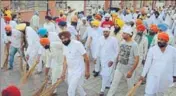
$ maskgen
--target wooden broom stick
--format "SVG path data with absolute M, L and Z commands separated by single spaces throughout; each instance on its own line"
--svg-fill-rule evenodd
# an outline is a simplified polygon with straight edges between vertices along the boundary
M 63 80 L 64 79 L 59 79 L 56 83 L 52 85 L 48 88 L 47 87 L 46 91 L 42 92 L 40 96 L 51 96 L 56 88 L 58 88 L 56 87 L 60 85 L 60 84 Z
M 35 61 L 34 63 L 28 72 L 23 76 L 21 80 L 21 84 L 25 84 L 30 76 L 31 76 L 34 71 L 36 66 L 37 66 L 38 62 Z
M 140 81 L 138 81 L 136 85 L 132 88 L 131 89 L 127 94 L 126 96 L 134 96 L 134 92 L 135 93 L 137 88 L 141 85 L 142 81 L 141 79 Z
M 46 89 L 48 81 L 48 79 L 45 79 L 45 80 L 42 85 L 32 96 L 40 96 L 41 93 L 44 92 L 45 88 Z

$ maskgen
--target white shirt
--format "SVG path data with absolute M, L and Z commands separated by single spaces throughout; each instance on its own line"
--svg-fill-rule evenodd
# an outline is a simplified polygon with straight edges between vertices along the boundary
M 87 52 L 86 51 L 81 42 L 75 40 L 71 40 L 70 44 L 68 46 L 64 46 L 63 53 L 66 58 L 67 62 L 68 74 L 70 77 L 70 74 L 76 74 L 74 75 L 78 74 L 82 74 L 84 72 L 85 68 L 83 55 Z
M 50 22 L 48 23 L 44 23 L 44 28 L 46 28 L 48 32 L 56 32 L 56 29 L 54 23 Z
M 7 42 L 11 42 L 11 44 L 10 45 L 16 48 L 20 48 L 21 46 L 21 41 L 23 34 L 19 31 L 15 29 L 12 29 L 12 35 L 11 36 L 7 36 Z
M 33 15 L 30 21 L 30 25 L 33 27 L 39 27 L 39 20 L 40 20 L 39 16 L 35 15 Z
M 17 24 L 16 21 L 10 21 L 10 26 L 11 24 L 12 28 L 15 28 Z

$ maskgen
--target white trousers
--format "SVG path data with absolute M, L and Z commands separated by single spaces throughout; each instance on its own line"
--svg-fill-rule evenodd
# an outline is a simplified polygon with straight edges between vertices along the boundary
M 118 70 L 118 67 L 115 71 L 114 77 L 109 91 L 107 95 L 108 96 L 114 96 L 117 91 L 120 81 L 122 78 L 123 75 L 125 77 L 127 81 L 128 89 L 128 90 L 132 88 L 134 85 L 134 76 L 133 76 L 130 78 L 126 78 L 127 75 L 127 73 L 123 73 Z
M 97 60 L 95 66 L 95 72 L 100 72 L 100 58 L 97 58 Z
M 135 79 L 134 83 L 137 83 L 141 75 L 143 70 L 142 59 L 141 60 L 140 58 L 139 63 L 136 69 L 135 70 L 134 79 Z
M 109 76 L 102 76 L 102 81 L 101 92 L 104 92 L 106 87 L 110 87 L 111 83 L 111 77 Z
M 86 94 L 83 88 L 84 76 L 85 75 L 80 75 L 82 76 L 78 75 L 74 74 L 75 75 L 69 75 L 67 81 L 68 79 L 68 92 L 67 90 L 68 96 L 76 96 L 76 92 L 77 90 L 80 95 L 81 96 L 86 96 Z

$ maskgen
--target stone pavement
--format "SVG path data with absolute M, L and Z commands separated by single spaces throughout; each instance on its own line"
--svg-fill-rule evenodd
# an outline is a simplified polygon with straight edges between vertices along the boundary
M 0 70 L 0 91 L 4 90 L 3 89 L 9 85 L 13 84 L 14 85 L 19 85 L 21 76 L 20 71 L 19 64 L 16 62 L 18 62 L 18 58 L 16 56 L 14 69 L 11 71 L 5 71 L 1 69 Z M 32 96 L 33 93 L 41 86 L 44 76 L 43 72 L 42 74 L 38 75 L 37 74 L 33 74 L 32 76 L 25 85 L 21 88 L 20 89 L 22 93 L 22 96 Z M 99 94 L 101 87 L 101 78 L 100 76 L 95 78 L 94 79 L 93 74 L 91 73 L 91 77 L 87 80 L 85 82 L 84 87 L 87 94 L 87 96 L 100 96 L 97 94 Z M 117 92 L 116 96 L 125 96 L 127 92 L 127 83 L 126 85 L 124 78 L 122 81 L 121 79 L 120 85 Z M 67 85 L 64 81 L 58 88 L 58 96 L 67 96 Z M 144 92 L 144 85 L 142 85 L 137 91 L 137 92 L 135 96 L 143 96 Z M 93 64 L 91 64 L 91 72 L 92 72 L 93 68 Z M 109 90 L 106 90 L 106 94 L 107 92 Z

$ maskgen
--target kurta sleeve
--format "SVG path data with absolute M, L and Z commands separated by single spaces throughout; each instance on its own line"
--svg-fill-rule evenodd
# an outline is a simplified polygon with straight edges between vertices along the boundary
M 114 37 L 113 47 L 114 55 L 112 59 L 113 62 L 116 62 L 116 59 L 118 55 L 119 50 L 119 46 L 118 39 L 117 41 Z
M 148 49 L 148 42 L 147 37 L 145 37 L 144 44 L 144 55 L 143 60 L 145 60 L 147 55 Z
M 149 70 L 152 64 L 153 56 L 153 50 L 152 49 L 154 48 L 150 48 L 148 53 L 147 56 L 145 64 L 143 69 L 142 76 L 145 77 Z
M 79 51 L 81 55 L 83 55 L 87 52 L 86 51 L 82 43 L 80 42 L 79 41 L 77 48 L 78 46 L 78 51 Z

